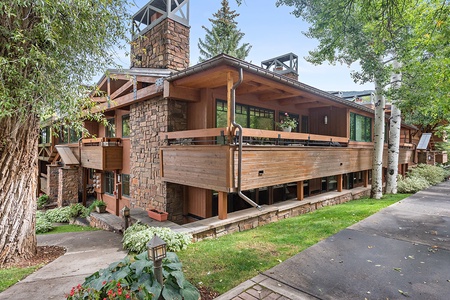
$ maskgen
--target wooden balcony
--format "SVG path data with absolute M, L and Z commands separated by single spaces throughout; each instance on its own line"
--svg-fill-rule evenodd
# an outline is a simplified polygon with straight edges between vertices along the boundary
M 122 169 L 123 161 L 123 149 L 120 138 L 104 138 L 86 139 L 82 139 L 81 156 L 81 163 L 84 168 L 89 168 L 99 170 L 103 170 L 110 171 L 120 169 Z
M 365 145 L 351 146 L 346 138 L 316 135 L 249 129 L 244 129 L 243 134 L 248 141 L 250 137 L 259 144 L 244 144 L 242 150 L 242 190 L 246 190 L 275 185 L 367 170 L 372 169 L 372 156 L 373 150 Z M 200 144 L 206 140 L 226 136 L 226 128 L 211 129 L 169 133 L 166 138 L 173 139 L 179 144 L 161 148 L 161 174 L 164 181 L 225 192 L 235 192 L 237 187 L 238 153 L 238 146 L 234 144 L 223 144 L 207 145 L 195 144 L 196 138 Z M 414 150 L 404 146 L 400 151 L 399 164 L 410 163 Z

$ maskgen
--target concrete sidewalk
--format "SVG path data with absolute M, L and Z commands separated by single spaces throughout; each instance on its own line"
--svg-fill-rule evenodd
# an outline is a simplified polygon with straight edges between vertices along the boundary
M 106 231 L 89 231 L 87 232 L 68 233 L 38 236 L 38 245 L 55 245 L 65 247 L 67 250 L 65 254 L 9 288 L 0 294 L 0 299 L 66 299 L 65 295 L 69 293 L 72 287 L 77 285 L 83 283 L 85 278 L 98 270 L 106 267 L 111 263 L 122 259 L 126 256 L 126 252 L 122 250 L 121 235 Z
M 245 282 L 234 289 L 216 298 L 220 300 L 237 299 L 253 300 L 258 299 L 388 299 L 450 299 L 450 182 L 444 182 L 414 195 L 395 204 L 305 250 L 297 255 L 273 268 Z

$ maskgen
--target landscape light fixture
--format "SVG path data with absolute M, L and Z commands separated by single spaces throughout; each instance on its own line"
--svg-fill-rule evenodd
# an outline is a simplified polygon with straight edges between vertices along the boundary
M 125 205 L 121 211 L 123 218 L 124 216 L 125 226 L 124 225 L 126 231 L 126 228 L 127 230 L 129 224 L 128 220 L 130 216 L 130 208 L 126 206 Z
M 162 288 L 163 286 L 162 261 L 166 256 L 166 243 L 160 238 L 155 234 L 152 239 L 148 242 L 147 246 L 148 252 L 148 258 L 153 261 L 154 265 L 154 273 L 157 280 L 160 284 Z

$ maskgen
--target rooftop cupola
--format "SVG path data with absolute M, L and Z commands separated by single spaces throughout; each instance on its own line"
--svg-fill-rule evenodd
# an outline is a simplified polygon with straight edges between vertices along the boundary
M 266 69 L 285 76 L 298 80 L 298 56 L 292 53 L 287 54 L 270 59 L 261 62 L 261 66 Z
M 131 68 L 153 68 L 177 70 L 183 70 L 189 66 L 189 0 L 151 0 L 135 14 L 132 19 L 131 65 Z

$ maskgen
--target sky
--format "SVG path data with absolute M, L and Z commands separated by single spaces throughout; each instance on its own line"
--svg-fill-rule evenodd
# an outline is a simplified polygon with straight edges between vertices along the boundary
M 326 63 L 317 66 L 309 63 L 303 58 L 308 56 L 308 51 L 313 50 L 319 42 L 308 38 L 302 33 L 308 29 L 308 24 L 289 13 L 293 8 L 284 6 L 280 7 L 275 6 L 276 0 L 244 0 L 242 6 L 237 6 L 236 0 L 229 0 L 230 7 L 241 15 L 236 18 L 239 28 L 245 35 L 241 42 L 250 43 L 252 48 L 246 61 L 261 67 L 261 61 L 277 57 L 284 54 L 292 52 L 298 56 L 298 65 L 299 81 L 326 91 L 356 91 L 374 89 L 373 82 L 362 85 L 356 84 L 351 77 L 351 71 L 357 69 L 358 65 L 347 66 L 338 64 L 333 66 Z M 213 13 L 217 12 L 221 6 L 221 0 L 190 0 L 190 62 L 192 66 L 198 63 L 199 54 L 198 45 L 199 38 L 204 39 L 206 33 L 202 26 L 211 27 L 208 18 L 212 18 Z M 132 14 L 148 3 L 148 0 L 135 0 L 136 6 L 130 10 Z M 120 64 L 125 68 L 129 68 L 129 57 L 124 57 L 121 53 Z

